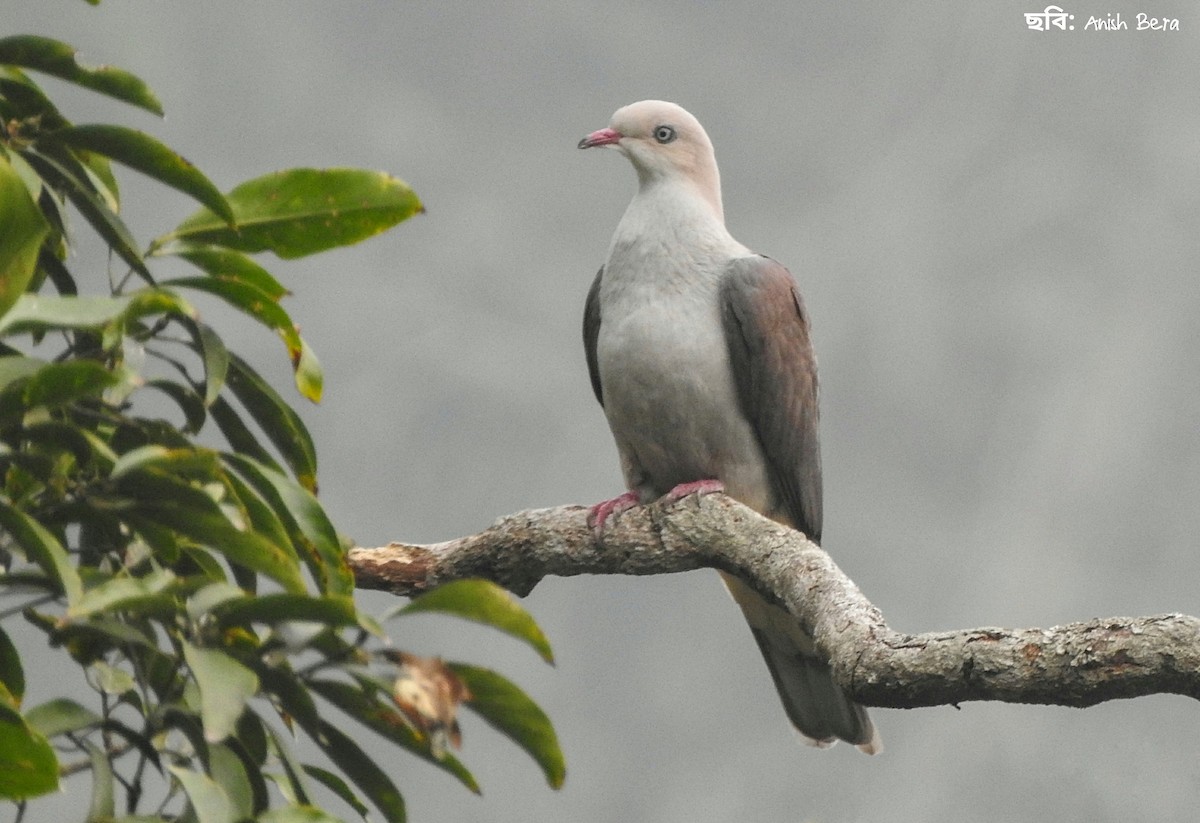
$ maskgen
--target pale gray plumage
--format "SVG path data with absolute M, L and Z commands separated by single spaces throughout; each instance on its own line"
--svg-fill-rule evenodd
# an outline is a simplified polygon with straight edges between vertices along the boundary
M 592 383 L 616 441 L 626 484 L 642 503 L 654 500 L 682 484 L 718 479 L 733 498 L 820 541 L 822 508 L 816 371 L 805 308 L 790 273 L 777 262 L 749 251 L 729 234 L 724 225 L 719 176 L 711 144 L 699 122 L 677 104 L 644 100 L 616 111 L 609 126 L 584 137 L 579 147 L 614 146 L 634 164 L 640 186 L 616 229 L 607 259 L 589 290 L 584 317 L 585 350 Z M 868 715 L 833 682 L 829 669 L 798 622 L 779 606 L 771 605 L 740 580 L 721 575 L 748 619 L 790 720 L 809 741 L 823 747 L 841 738 L 872 754 L 882 747 Z

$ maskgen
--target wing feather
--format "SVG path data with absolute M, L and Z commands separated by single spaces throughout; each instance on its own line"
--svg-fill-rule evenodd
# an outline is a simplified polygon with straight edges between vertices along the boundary
M 819 418 L 817 374 L 807 313 L 792 274 L 779 263 L 762 255 L 734 260 L 722 281 L 720 297 L 725 334 L 741 410 L 752 425 L 766 459 L 778 503 L 794 527 L 819 544 L 822 529 L 822 484 L 818 426 Z
M 598 362 L 597 345 L 601 321 L 601 316 L 599 295 L 602 277 L 604 270 L 603 265 L 597 273 L 590 288 L 586 299 L 583 323 L 583 335 L 586 359 L 590 378 L 595 395 L 602 407 L 604 403 Z

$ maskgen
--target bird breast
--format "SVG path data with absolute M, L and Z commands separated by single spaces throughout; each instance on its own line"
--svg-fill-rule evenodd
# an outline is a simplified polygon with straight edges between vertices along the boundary
M 646 500 L 660 496 L 680 483 L 713 478 L 721 480 L 732 495 L 751 505 L 759 501 L 765 509 L 769 498 L 765 465 L 756 436 L 739 408 L 718 302 L 719 276 L 704 276 L 705 267 L 692 260 L 688 271 L 652 266 L 659 276 L 646 276 L 646 267 L 623 268 L 618 254 L 613 256 L 601 286 L 602 321 L 597 342 L 598 365 L 603 387 L 605 411 L 627 470 L 626 483 Z

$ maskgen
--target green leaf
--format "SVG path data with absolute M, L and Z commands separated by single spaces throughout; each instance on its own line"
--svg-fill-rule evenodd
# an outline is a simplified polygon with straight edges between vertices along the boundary
M 174 280 L 164 281 L 163 286 L 193 289 L 217 296 L 238 310 L 257 320 L 269 329 L 276 331 L 294 353 L 293 358 L 299 357 L 300 336 L 287 312 L 258 287 L 232 280 L 219 280 L 215 277 L 179 277 Z
M 278 708 L 312 735 L 316 736 L 320 719 L 315 702 L 307 687 L 290 667 L 268 665 L 264 662 L 256 661 L 254 665 L 256 672 L 259 676 L 263 691 L 273 696 Z
M 321 720 L 316 742 L 335 765 L 355 783 L 378 809 L 388 823 L 404 823 L 406 816 L 403 798 L 388 775 L 351 738 L 329 723 Z
M 169 448 L 156 444 L 150 444 L 132 449 L 120 456 L 110 469 L 110 478 L 116 480 L 135 471 L 157 470 L 181 477 L 205 481 L 214 481 L 220 478 L 220 466 L 216 452 L 200 448 Z
M 39 332 L 66 329 L 101 329 L 117 322 L 127 322 L 142 316 L 154 314 L 170 314 L 188 318 L 197 316 L 195 309 L 177 295 L 166 290 L 149 288 L 118 297 L 90 296 L 44 296 L 23 294 L 9 312 L 0 319 L 0 336 L 24 332 Z
M 230 560 L 276 581 L 288 592 L 302 595 L 307 589 L 291 547 L 278 544 L 260 535 L 230 527 L 229 523 L 206 515 L 180 513 L 179 517 L 162 518 L 164 511 L 160 510 L 155 514 L 163 519 L 169 519 L 174 527 L 185 533 L 194 540 L 205 544 L 224 555 Z
M 207 277 L 189 277 L 166 281 L 161 285 L 179 288 L 192 288 L 217 296 L 235 308 L 245 313 L 277 333 L 285 343 L 296 375 L 296 385 L 301 394 L 314 402 L 320 401 L 323 378 L 319 364 L 311 350 L 301 338 L 294 323 L 286 311 L 267 294 L 255 286 L 236 281 Z
M 161 116 L 163 112 L 161 105 L 149 88 L 137 77 L 129 73 L 112 67 L 86 68 L 77 63 L 75 50 L 68 44 L 48 38 L 28 35 L 20 35 L 0 39 L 0 64 L 19 65 L 51 75 L 142 108 Z
M 256 818 L 257 823 L 344 823 L 341 819 L 336 817 L 321 809 L 310 806 L 289 806 L 269 810 L 263 813 Z M 306 766 L 305 768 L 315 768 Z
M 110 374 L 97 364 L 93 363 L 80 367 L 62 368 L 68 365 L 86 361 L 72 361 L 68 363 L 38 364 L 37 370 L 29 374 L 21 375 L 29 365 L 38 362 L 31 359 L 15 360 L 11 358 L 3 358 L 0 370 L 6 378 L 11 376 L 15 379 L 6 380 L 0 391 L 0 428 L 20 424 L 29 411 L 43 405 L 51 406 L 65 405 L 73 400 L 90 395 L 98 395 L 106 388 L 102 384 L 93 391 L 87 391 L 88 377 L 94 375 L 94 369 L 99 368 L 104 374 L 103 380 L 109 380 Z M 24 420 L 28 424 L 42 423 L 43 415 L 36 419 Z
M 322 593 L 334 596 L 351 596 L 355 588 L 354 579 L 335 529 L 315 496 L 282 473 L 240 454 L 225 454 L 222 459 L 245 479 L 272 508 L 287 530 L 294 544 L 302 549 L 302 554 Z
M 143 614 L 148 606 L 152 613 L 170 613 L 174 611 L 174 598 L 165 594 L 178 587 L 179 580 L 171 571 L 163 569 L 157 569 L 141 577 L 117 576 L 87 590 L 83 595 L 66 613 L 69 618 L 75 619 L 101 613 L 124 611 Z
M 378 694 L 368 694 L 364 689 L 341 681 L 314 679 L 308 684 L 312 690 L 354 719 L 381 736 L 453 775 L 473 793 L 480 794 L 480 788 L 475 778 L 457 758 L 447 752 L 439 755 L 434 753 L 430 739 L 413 728 L 390 702 L 382 703 L 378 698 Z
M 188 329 L 193 339 L 193 346 L 200 355 L 205 369 L 204 404 L 207 408 L 217 402 L 221 390 L 225 384 L 229 368 L 230 354 L 220 336 L 208 325 L 190 317 L 180 320 Z
M 259 442 L 257 437 L 243 421 L 234 406 L 219 395 L 209 407 L 209 413 L 228 443 L 232 452 L 243 455 L 276 472 L 283 473 L 283 469 L 279 466 L 269 452 Z
M 236 817 L 232 802 L 222 787 L 206 775 L 177 766 L 168 766 L 169 770 L 179 781 L 188 797 L 198 823 L 235 823 Z
M 136 526 L 144 520 L 172 528 L 199 544 L 207 546 L 246 568 L 272 578 L 291 593 L 303 593 L 307 590 L 291 547 L 277 544 L 261 535 L 235 526 L 206 492 L 167 472 L 155 469 L 138 469 L 122 473 L 116 480 L 116 490 L 122 495 L 137 501 L 137 506 L 126 513 L 127 520 Z
M 317 456 L 311 436 L 299 416 L 260 375 L 236 354 L 230 353 L 230 368 L 227 380 L 230 389 L 275 446 L 302 486 L 311 491 L 316 489 Z
M 5 154 L 0 153 L 0 210 L 0 316 L 4 315 L 28 286 L 36 270 L 39 250 L 50 229 L 49 225 Z
M 118 162 L 193 197 L 227 223 L 233 224 L 234 215 L 224 197 L 211 181 L 186 159 L 156 139 L 140 131 L 119 126 L 98 124 L 73 126 L 53 133 L 48 139 L 64 144 L 72 149 L 93 152 Z
M 80 150 L 75 152 L 76 157 L 99 194 L 112 212 L 118 213 L 120 209 L 120 190 L 108 159 L 100 154 Z
M 26 380 L 22 393 L 23 405 L 27 410 L 41 406 L 58 407 L 85 398 L 99 396 L 104 390 L 117 382 L 115 375 L 99 363 L 89 360 L 69 360 L 64 362 L 48 364 Z
M 39 732 L 48 738 L 70 732 L 75 732 L 102 725 L 103 718 L 75 701 L 67 698 L 57 698 L 30 709 L 26 714 L 26 721 Z
M 78 289 L 73 276 L 62 261 L 44 245 L 39 255 L 38 265 L 61 295 L 78 295 Z
M 14 702 L 14 708 L 19 707 L 25 691 L 25 679 L 20 654 L 4 629 L 0 625 L 0 687 Z
M 52 233 L 49 240 L 42 247 L 39 253 L 38 262 L 39 273 L 49 281 L 59 295 L 78 295 L 78 289 L 74 277 L 53 249 L 62 241 L 61 235 L 56 229 L 52 228 Z M 48 198 L 49 202 L 53 202 L 52 198 Z
M 85 740 L 80 742 L 90 758 L 93 786 L 88 813 L 86 819 L 89 823 L 112 820 L 115 813 L 114 775 L 108 755 L 93 743 Z
M 82 595 L 82 583 L 76 570 L 65 550 L 55 537 L 38 522 L 15 508 L 0 495 L 0 530 L 7 531 L 9 535 L 28 557 L 46 573 L 56 585 L 57 590 L 66 596 L 68 604 L 76 603 Z
M 144 382 L 146 387 L 158 390 L 173 400 L 184 414 L 185 425 L 182 431 L 186 434 L 196 434 L 202 428 L 207 416 L 204 404 L 204 399 L 190 386 L 166 379 L 156 379 Z
M 473 697 L 463 705 L 475 712 L 494 728 L 509 738 L 528 753 L 542 769 L 549 785 L 553 788 L 560 788 L 565 778 L 565 761 L 551 722 L 537 704 L 512 682 L 492 670 L 459 663 L 448 663 L 449 668 L 465 683 Z
M 277 593 L 258 596 L 246 596 L 236 599 L 225 600 L 212 608 L 211 612 L 224 627 L 228 627 L 258 623 L 275 624 L 288 621 L 308 621 L 325 624 L 332 627 L 355 625 L 356 619 L 354 603 L 349 598 L 317 597 Z
M 71 454 L 77 462 L 83 466 L 91 466 L 99 456 L 93 446 L 93 442 L 85 430 L 72 424 L 55 420 L 47 420 L 43 422 L 27 423 L 24 427 L 24 435 L 31 444 L 35 444 L 48 451 Z
M 360 801 L 358 797 L 344 780 L 337 774 L 316 766 L 306 764 L 303 769 L 312 777 L 329 789 L 343 801 L 357 812 L 365 821 L 370 813 L 368 807 Z
M 213 582 L 226 582 L 230 576 L 225 567 L 216 556 L 197 546 L 191 545 L 189 541 L 184 541 L 184 545 L 179 545 L 180 555 L 197 570 L 192 579 L 197 583 L 203 580 Z M 252 579 L 257 583 L 257 579 L 251 575 Z
M 265 294 L 276 303 L 290 292 L 264 268 L 246 254 L 217 246 L 207 246 L 184 243 L 178 243 L 158 253 L 181 257 L 216 279 L 235 282 L 254 287 Z
M 192 709 L 191 704 L 198 702 L 198 689 L 191 682 L 182 684 L 187 703 L 172 702 L 160 707 L 160 726 L 165 729 L 174 729 L 182 734 L 190 745 L 199 764 L 207 769 L 209 761 L 209 744 L 205 737 L 203 724 L 197 710 Z M 179 689 L 180 684 L 177 679 L 175 688 Z
M 232 502 L 239 506 L 251 529 L 257 533 L 277 544 L 295 546 L 292 536 L 272 507 L 235 472 L 227 471 L 223 473 Z
M 407 604 L 390 610 L 382 618 L 426 612 L 449 614 L 490 626 L 519 639 L 532 646 L 546 662 L 553 664 L 553 654 L 548 640 L 531 616 L 509 592 L 489 581 L 478 579 L 451 582 L 424 593 Z
M 240 821 L 252 818 L 258 805 L 265 805 L 266 791 L 259 769 L 230 745 L 221 744 L 209 746 L 209 772 L 213 778 L 226 792 L 233 807 L 235 818 Z M 237 745 L 236 739 L 230 737 L 227 743 Z
M 323 391 L 323 371 L 314 351 L 304 339 L 300 338 L 300 350 L 299 357 L 294 359 L 293 363 L 296 386 L 301 395 L 315 403 L 320 401 Z
M 59 158 L 53 158 L 45 154 L 25 151 L 20 154 L 39 175 L 56 189 L 64 193 L 84 218 L 110 247 L 135 271 L 146 281 L 152 283 L 153 279 L 138 249 L 138 244 L 129 229 L 101 195 L 95 189 L 85 173 L 81 174 L 70 168 Z
M 46 361 L 17 355 L 0 356 L 0 391 L 19 380 L 26 378 L 35 373 L 46 365 Z
M 280 787 L 289 800 L 303 804 L 309 804 L 312 791 L 308 784 L 305 771 L 292 750 L 287 736 L 273 724 L 264 722 L 260 719 L 260 724 L 269 738 L 271 745 L 284 769 L 285 784 L 280 782 Z
M 0 702 L 0 798 L 17 800 L 39 796 L 56 790 L 59 784 L 58 763 L 54 751 L 44 736 L 29 725 L 16 710 Z
M 241 184 L 226 196 L 236 217 L 236 228 L 231 228 L 209 209 L 200 209 L 172 232 L 154 242 L 154 248 L 176 240 L 218 245 L 246 252 L 272 251 L 283 259 L 295 258 L 358 242 L 386 230 L 424 209 L 419 200 L 406 183 L 384 173 L 357 169 L 305 169 L 301 168 L 272 173 Z
M 129 308 L 131 297 L 118 298 L 95 296 L 67 296 L 49 297 L 27 294 L 22 295 L 10 312 L 0 319 L 0 335 L 12 334 L 24 331 L 44 331 L 56 329 L 82 329 L 99 328 L 122 317 Z
M 138 683 L 129 671 L 110 664 L 102 659 L 98 659 L 89 666 L 89 679 L 102 693 L 118 696 L 127 694 L 135 690 Z M 174 609 L 163 609 L 164 616 L 173 618 L 176 614 Z
M 188 618 L 193 621 L 197 621 L 210 613 L 212 609 L 223 603 L 235 601 L 248 596 L 241 588 L 225 581 L 217 581 L 204 586 L 199 589 L 187 600 L 186 609 Z
M 182 645 L 185 659 L 199 686 L 201 697 L 201 715 L 204 727 L 205 740 L 210 743 L 222 742 L 233 732 L 249 698 L 259 690 L 259 679 L 252 671 L 222 651 L 197 647 L 185 641 Z
M 18 136 L 22 136 L 20 129 L 20 121 L 35 124 L 40 130 L 61 128 L 69 124 L 50 100 L 28 74 L 11 65 L 0 64 L 0 99 L 5 105 L 6 116 L 11 124 L 14 119 L 18 124 Z
M 57 617 L 44 616 L 30 610 L 25 615 L 30 622 L 47 632 L 54 646 L 67 645 L 77 659 L 96 660 L 110 650 L 119 648 L 129 653 L 157 655 L 156 637 L 149 636 L 134 626 L 114 619 L 99 617 L 86 621 L 61 625 Z
M 266 762 L 269 753 L 267 735 L 261 718 L 253 711 L 249 709 L 241 715 L 236 734 L 236 743 L 241 746 L 248 761 L 255 766 L 261 768 Z

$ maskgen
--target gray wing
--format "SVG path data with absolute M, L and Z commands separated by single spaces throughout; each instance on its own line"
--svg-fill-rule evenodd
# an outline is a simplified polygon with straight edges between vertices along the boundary
M 598 363 L 597 348 L 597 343 L 601 321 L 599 297 L 601 281 L 604 269 L 602 265 L 597 273 L 587 295 L 583 320 L 583 335 L 586 359 L 590 378 L 596 398 L 603 407 L 602 389 Z
M 720 297 L 724 329 L 741 410 L 754 429 L 767 462 L 769 478 L 780 510 L 766 513 L 788 521 L 815 543 L 820 541 L 822 522 L 822 488 L 818 430 L 818 391 L 815 358 L 812 349 L 807 315 L 793 278 L 785 268 L 771 259 L 758 256 L 733 260 L 722 282 Z M 751 627 L 788 716 L 800 732 L 820 747 L 842 738 L 872 755 L 883 746 L 868 714 L 839 687 L 808 633 L 789 613 L 768 602 L 740 580 L 722 574 Z
M 786 268 L 768 257 L 756 256 L 734 260 L 723 278 L 720 294 L 723 324 L 741 410 L 752 425 L 765 456 L 776 496 L 794 527 L 819 544 L 822 530 L 822 484 L 818 428 L 818 390 L 816 364 L 810 340 L 808 316 L 794 280 Z

